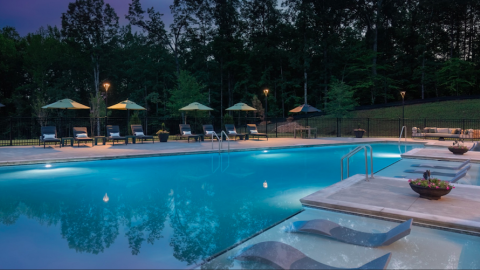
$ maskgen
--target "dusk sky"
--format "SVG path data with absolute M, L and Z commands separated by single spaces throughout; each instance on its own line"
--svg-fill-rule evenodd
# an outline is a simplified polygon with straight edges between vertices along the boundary
M 54 25 L 61 27 L 61 14 L 67 11 L 68 4 L 75 0 L 0 0 L 0 28 L 7 26 L 12 26 L 16 28 L 19 33 L 23 36 L 29 33 L 37 31 L 41 26 Z M 142 8 L 146 9 L 153 6 L 158 11 L 164 14 L 164 21 L 168 29 L 169 24 L 172 22 L 169 6 L 174 0 L 141 0 Z M 128 11 L 128 5 L 132 0 L 104 0 L 105 3 L 109 3 L 115 10 L 120 19 L 119 21 L 120 25 L 128 24 L 125 15 Z

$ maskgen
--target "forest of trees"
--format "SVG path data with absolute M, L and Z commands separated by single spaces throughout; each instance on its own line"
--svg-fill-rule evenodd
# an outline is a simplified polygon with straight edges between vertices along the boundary
M 132 0 L 127 14 L 116 14 L 115 10 L 101 0 L 75 0 L 62 15 L 61 27 L 44 26 L 36 32 L 22 37 L 11 26 L 0 29 L 0 102 L 7 106 L 1 109 L 2 116 L 38 116 L 42 114 L 41 106 L 63 98 L 70 98 L 82 103 L 102 107 L 105 95 L 102 85 L 107 80 L 111 85 L 108 94 L 108 106 L 128 98 L 148 108 L 148 115 L 169 116 L 178 115 L 179 102 L 200 101 L 216 110 L 211 114 L 219 117 L 227 107 L 239 102 L 251 104 L 253 99 L 264 101 L 263 89 L 269 88 L 268 104 L 269 116 L 287 116 L 290 109 L 304 103 L 304 91 L 308 90 L 308 103 L 329 112 L 329 102 L 344 98 L 352 98 L 345 106 L 376 104 L 400 100 L 399 90 L 407 90 L 407 100 L 441 96 L 480 94 L 478 79 L 480 57 L 480 0 L 354 0 L 174 0 L 170 10 L 174 17 L 172 25 L 165 25 L 161 12 L 141 5 L 141 0 Z M 125 16 L 129 25 L 119 25 L 119 16 Z M 105 111 L 97 108 L 98 117 Z

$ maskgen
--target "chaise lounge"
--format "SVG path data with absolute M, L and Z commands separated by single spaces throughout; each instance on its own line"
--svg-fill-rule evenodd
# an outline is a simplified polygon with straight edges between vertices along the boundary
M 228 135 L 229 136 L 233 136 L 236 141 L 237 136 L 238 138 L 239 136 L 240 140 L 244 139 L 246 136 L 246 134 L 237 133 L 235 126 L 236 125 L 230 124 L 225 124 L 226 132 Z
M 408 220 L 385 233 L 368 233 L 354 230 L 340 225 L 331 221 L 322 219 L 314 219 L 316 220 L 304 221 L 299 221 L 293 222 L 292 226 L 286 229 L 287 232 L 302 233 L 308 233 L 326 237 L 350 244 L 368 247 L 377 247 L 389 245 L 410 234 L 413 219 Z
M 200 136 L 202 135 L 192 134 L 191 128 L 189 124 L 179 124 L 180 132 L 180 138 L 187 138 L 188 144 L 190 139 L 190 138 L 194 138 L 196 141 L 200 141 Z
M 45 149 L 45 144 L 49 142 L 54 142 L 56 146 L 57 141 L 60 145 L 60 149 L 61 147 L 61 140 L 57 138 L 56 126 L 45 126 L 43 127 L 41 127 L 41 135 L 39 141 L 39 146 L 42 141 Z
M 253 261 L 266 264 L 276 269 L 348 269 L 346 268 L 339 268 L 324 264 L 309 257 L 297 249 L 281 242 L 273 241 L 267 241 L 265 242 L 261 242 L 247 247 L 240 251 L 240 254 L 235 257 L 236 260 L 243 261 Z M 366 264 L 354 269 L 386 269 L 391 258 L 391 253 L 388 253 L 380 257 L 371 261 Z
M 258 140 L 261 137 L 266 137 L 268 142 L 268 135 L 264 133 L 259 133 L 255 124 L 249 124 L 247 125 L 249 136 L 253 137 L 257 137 Z
M 146 135 L 144 134 L 142 125 L 131 125 L 132 134 L 134 135 L 136 140 L 141 140 L 143 145 L 143 142 L 146 140 L 152 140 L 153 144 L 154 142 L 154 137 L 152 136 Z
M 216 136 L 213 135 L 217 133 L 214 130 L 213 125 L 207 124 L 208 125 L 203 125 L 204 136 L 215 138 L 213 137 L 216 137 L 218 141 L 220 137 Z
M 106 138 L 108 141 L 112 141 L 114 146 L 115 141 L 124 141 L 125 144 L 128 144 L 128 139 L 125 137 L 120 136 L 119 126 L 109 125 L 107 127 L 107 134 Z
M 79 147 L 80 142 L 87 142 L 91 141 L 92 143 L 92 147 L 94 146 L 93 139 L 93 138 L 88 137 L 87 128 L 85 127 L 73 127 L 73 131 L 74 141 L 77 142 L 77 147 Z

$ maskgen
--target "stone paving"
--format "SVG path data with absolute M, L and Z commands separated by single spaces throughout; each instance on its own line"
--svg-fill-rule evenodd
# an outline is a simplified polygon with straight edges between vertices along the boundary
M 413 218 L 415 223 L 421 223 L 454 229 L 465 230 L 480 234 L 480 186 L 455 184 L 456 188 L 447 195 L 436 201 L 421 198 L 410 188 L 406 179 L 382 177 L 377 176 L 369 181 L 365 181 L 365 175 L 358 174 L 338 183 L 300 199 L 303 205 L 308 206 L 352 212 L 369 215 L 402 220 Z

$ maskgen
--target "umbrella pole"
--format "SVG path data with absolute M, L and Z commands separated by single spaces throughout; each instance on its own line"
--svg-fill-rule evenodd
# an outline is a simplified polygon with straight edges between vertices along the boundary
M 128 131 L 130 130 L 129 127 L 129 110 L 127 109 L 127 133 L 130 133 Z

